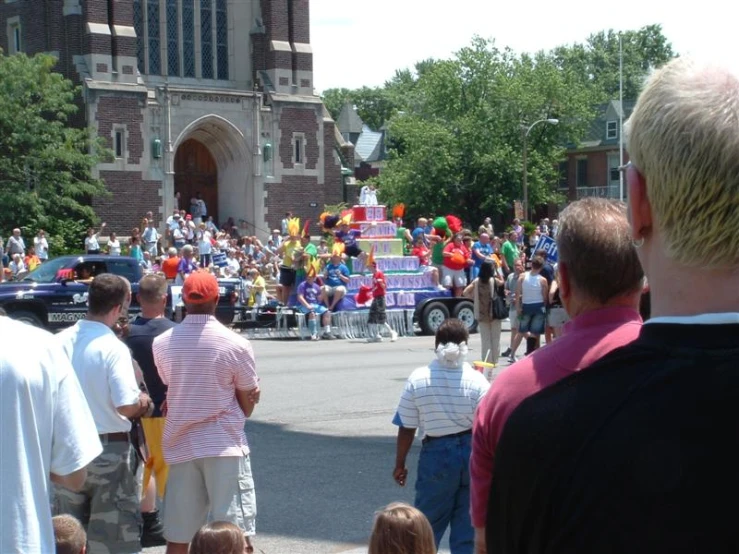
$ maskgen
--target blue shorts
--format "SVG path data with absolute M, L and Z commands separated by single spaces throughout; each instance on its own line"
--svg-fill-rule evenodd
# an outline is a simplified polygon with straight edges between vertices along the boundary
M 328 311 L 328 308 L 322 305 L 315 304 L 311 304 L 311 309 L 307 308 L 301 304 L 297 307 L 302 313 L 307 315 L 312 312 L 318 315 L 321 315 Z
M 519 332 L 524 333 L 530 333 L 534 335 L 540 335 L 544 333 L 546 321 L 546 309 L 543 302 L 541 303 L 523 304 L 522 308 L 522 312 L 519 316 Z

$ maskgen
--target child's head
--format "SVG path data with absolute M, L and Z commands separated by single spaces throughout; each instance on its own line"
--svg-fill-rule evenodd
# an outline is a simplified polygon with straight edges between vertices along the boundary
M 86 545 L 87 539 L 85 530 L 79 521 L 71 515 L 64 514 L 53 517 L 52 519 L 55 537 L 56 549 L 56 554 L 84 554 L 86 551 Z
M 192 540 L 190 545 L 189 554 L 244 554 L 246 547 L 246 543 L 243 532 L 235 525 L 228 522 L 218 521 L 207 524 L 200 528 Z
M 418 509 L 403 503 L 393 503 L 376 513 L 374 527 L 370 540 L 368 554 L 433 554 L 437 551 L 431 526 L 426 517 Z

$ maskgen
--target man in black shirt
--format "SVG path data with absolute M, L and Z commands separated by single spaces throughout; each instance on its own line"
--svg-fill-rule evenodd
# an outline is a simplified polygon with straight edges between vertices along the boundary
M 739 553 L 739 532 L 734 505 L 739 494 L 739 416 L 739 285 L 739 243 L 734 236 L 739 223 L 739 80 L 726 70 L 679 58 L 652 74 L 625 129 L 631 162 L 625 169 L 633 239 L 649 282 L 652 314 L 635 342 L 616 350 L 587 369 L 562 380 L 521 403 L 508 420 L 498 446 L 486 523 L 487 553 Z
M 156 496 L 163 497 L 168 468 L 163 459 L 161 448 L 161 435 L 164 425 L 162 409 L 166 399 L 167 388 L 162 382 L 154 362 L 152 350 L 153 339 L 177 324 L 165 317 L 167 301 L 167 281 L 162 275 L 148 274 L 141 279 L 137 296 L 141 309 L 141 315 L 129 326 L 128 335 L 125 341 L 134 358 L 141 368 L 147 388 L 155 406 L 152 417 L 140 420 L 144 429 L 149 455 L 145 470 L 144 481 L 145 492 L 141 507 L 144 524 L 141 544 L 145 547 L 166 544 L 163 535 L 163 529 L 156 507 Z

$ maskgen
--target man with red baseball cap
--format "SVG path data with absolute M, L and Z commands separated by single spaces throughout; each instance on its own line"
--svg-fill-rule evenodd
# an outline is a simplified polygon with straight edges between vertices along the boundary
M 245 419 L 251 415 L 260 394 L 253 352 L 249 341 L 220 324 L 214 316 L 219 296 L 219 287 L 216 279 L 211 273 L 200 270 L 192 273 L 183 284 L 182 295 L 188 313 L 181 325 L 156 337 L 153 346 L 154 360 L 163 383 L 168 386 L 166 421 L 162 443 L 164 459 L 171 466 L 165 497 L 164 535 L 168 542 L 167 554 L 187 553 L 189 543 L 200 527 L 206 523 L 209 511 L 214 521 L 228 521 L 240 527 L 246 536 L 251 551 L 250 537 L 255 534 L 256 505 L 248 445 L 244 431 Z

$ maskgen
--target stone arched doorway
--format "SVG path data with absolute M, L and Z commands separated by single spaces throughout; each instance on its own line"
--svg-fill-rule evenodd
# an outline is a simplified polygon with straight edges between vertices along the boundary
M 179 193 L 180 197 L 179 203 L 180 209 L 184 209 L 190 212 L 190 200 L 199 192 L 207 207 L 207 216 L 213 216 L 215 221 L 219 221 L 218 172 L 217 164 L 212 154 L 204 144 L 195 139 L 188 139 L 181 143 L 177 149 L 174 162 L 174 182 L 175 194 Z

